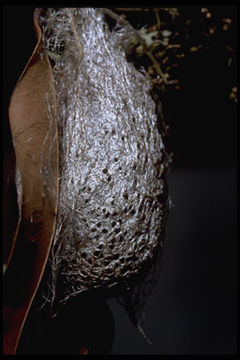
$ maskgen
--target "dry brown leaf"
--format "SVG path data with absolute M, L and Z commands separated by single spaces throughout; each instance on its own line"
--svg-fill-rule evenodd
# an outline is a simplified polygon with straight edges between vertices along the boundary
M 19 199 L 21 214 L 6 272 L 4 279 L 4 354 L 15 354 L 24 323 L 42 277 L 48 257 L 53 237 L 56 219 L 58 186 L 57 180 L 58 166 L 58 153 L 55 96 L 51 67 L 47 55 L 43 50 L 41 44 L 41 32 L 35 12 L 34 17 L 34 24 L 37 34 L 38 41 L 33 53 L 16 86 L 12 95 L 9 110 L 9 117 L 16 158 L 16 165 L 21 177 L 22 190 Z M 48 104 L 50 105 L 52 122 L 49 122 L 49 109 L 46 105 L 46 94 L 48 94 Z M 48 175 L 47 182 L 42 170 L 44 168 Z

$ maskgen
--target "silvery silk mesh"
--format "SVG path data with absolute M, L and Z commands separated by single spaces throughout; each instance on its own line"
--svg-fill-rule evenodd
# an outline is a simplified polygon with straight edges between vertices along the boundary
M 49 302 L 54 303 L 56 297 L 64 303 L 71 295 L 94 289 L 109 289 L 121 283 L 128 289 L 132 277 L 138 274 L 144 264 L 150 263 L 159 247 L 160 238 L 163 232 L 166 210 L 163 198 L 166 188 L 164 173 L 167 167 L 165 148 L 162 137 L 157 128 L 156 106 L 150 95 L 150 83 L 146 73 L 137 71 L 133 64 L 126 61 L 125 47 L 134 34 L 130 26 L 117 27 L 111 32 L 106 23 L 101 9 L 82 8 L 72 9 L 48 9 L 43 22 L 43 44 L 47 51 L 52 62 L 57 98 L 60 162 L 60 183 L 59 206 L 56 230 L 49 262 L 51 268 L 46 297 Z M 64 285 L 59 293 L 57 284 L 60 280 Z

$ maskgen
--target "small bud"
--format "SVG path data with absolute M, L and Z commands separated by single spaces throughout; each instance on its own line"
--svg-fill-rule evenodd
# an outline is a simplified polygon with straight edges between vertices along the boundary
M 163 30 L 162 32 L 162 36 L 164 37 L 168 37 L 173 33 L 171 31 L 167 30 Z
M 227 24 L 231 24 L 232 20 L 233 19 L 227 18 L 223 18 L 222 21 Z
M 148 69 L 148 73 L 149 75 L 153 75 L 154 73 L 154 71 L 152 67 L 149 67 Z
M 214 27 L 210 27 L 209 30 L 209 34 L 212 35 L 215 33 L 216 28 Z
M 162 64 L 166 64 L 168 62 L 169 58 L 167 57 L 165 57 L 162 62 Z
M 176 85 L 180 82 L 179 81 L 178 79 L 174 79 L 168 82 L 170 83 L 168 84 L 172 85 Z
M 176 58 L 184 58 L 185 56 L 185 54 L 183 53 L 175 55 L 178 57 Z
M 192 47 L 191 47 L 189 51 L 191 52 L 195 52 L 198 51 L 198 47 L 194 46 Z

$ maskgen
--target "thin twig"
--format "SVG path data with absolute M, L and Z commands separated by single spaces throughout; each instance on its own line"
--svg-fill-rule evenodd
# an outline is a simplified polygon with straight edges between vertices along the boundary
M 163 73 L 159 64 L 156 60 L 152 53 L 150 52 L 152 51 L 147 50 L 146 53 L 147 55 L 151 60 L 156 71 L 162 78 L 165 84 L 168 84 L 168 81 L 164 73 Z
M 157 28 L 159 31 L 161 24 L 160 19 L 158 11 L 158 9 L 153 9 L 155 13 L 157 22 Z
M 122 17 L 110 10 L 111 9 L 104 8 L 103 11 L 108 15 L 118 22 L 118 23 L 126 25 L 130 25 L 139 41 L 141 44 L 142 45 L 146 48 L 146 45 L 144 40 L 136 29 L 131 26 L 129 22 Z
M 151 60 L 156 71 L 162 78 L 164 83 L 167 84 L 169 84 L 165 75 L 162 71 L 160 65 L 155 58 L 152 53 L 149 49 L 145 41 L 140 34 L 138 30 L 137 30 L 125 19 L 123 19 L 123 18 L 112 11 L 110 9 L 104 8 L 103 11 L 118 22 L 119 23 L 131 26 L 136 36 L 140 43 L 143 47 L 143 50 L 150 59 Z
M 76 40 L 77 45 L 79 52 L 79 58 L 81 59 L 83 55 L 83 52 L 81 43 L 80 38 L 78 34 L 75 26 L 73 14 L 73 10 L 71 9 L 70 8 L 69 13 L 71 19 L 71 23 L 70 25 L 73 32 L 74 36 Z

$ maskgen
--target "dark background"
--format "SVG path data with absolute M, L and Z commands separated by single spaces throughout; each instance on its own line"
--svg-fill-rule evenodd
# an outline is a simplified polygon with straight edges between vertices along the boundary
M 170 195 L 174 206 L 169 215 L 167 225 L 160 277 L 145 310 L 145 320 L 141 325 L 153 344 L 149 346 L 131 323 L 122 307 L 113 299 L 107 302 L 113 314 L 110 315 L 104 304 L 98 306 L 92 302 L 84 303 L 84 313 L 89 315 L 84 321 L 84 326 L 98 332 L 94 337 L 100 342 L 99 352 L 110 351 L 111 354 L 234 354 L 237 350 L 237 281 L 236 277 L 237 265 L 237 131 L 237 105 L 228 98 L 232 87 L 236 82 L 236 62 L 230 69 L 226 66 L 228 59 L 221 42 L 215 42 L 209 50 L 186 58 L 180 66 L 179 74 L 182 85 L 178 92 L 170 92 L 164 99 L 164 110 L 166 119 L 170 125 L 170 143 L 174 155 L 172 167 L 168 177 Z M 10 152 L 11 143 L 8 122 L 8 107 L 11 93 L 35 46 L 35 38 L 32 19 L 33 7 L 16 6 L 3 8 L 3 126 L 4 174 L 8 175 L 13 161 Z M 221 15 L 230 14 L 236 23 L 236 7 L 221 7 L 216 10 Z M 95 315 L 95 320 L 90 316 L 94 307 L 103 317 Z M 74 332 L 81 333 L 81 320 L 74 327 Z M 196 11 L 196 7 L 183 7 L 184 11 L 190 13 Z M 232 43 L 236 44 L 236 27 Z M 68 332 L 62 324 L 62 332 Z

